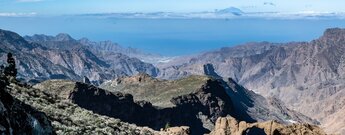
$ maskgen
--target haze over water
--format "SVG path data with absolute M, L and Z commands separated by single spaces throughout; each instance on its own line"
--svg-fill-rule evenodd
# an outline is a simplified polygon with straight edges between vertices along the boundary
M 75 16 L 62 16 L 58 17 L 0 17 L 0 28 L 17 32 L 22 35 L 44 34 L 49 35 L 55 35 L 59 33 L 68 33 L 74 38 L 78 39 L 84 37 L 94 41 L 109 40 L 116 42 L 123 46 L 129 46 L 134 48 L 138 48 L 151 53 L 156 53 L 168 56 L 186 55 L 219 48 L 221 47 L 238 45 L 248 42 L 258 42 L 262 41 L 277 42 L 304 41 L 309 41 L 317 38 L 322 35 L 326 28 L 337 27 L 345 27 L 345 20 L 339 19 L 256 19 L 128 19 L 110 18 Z

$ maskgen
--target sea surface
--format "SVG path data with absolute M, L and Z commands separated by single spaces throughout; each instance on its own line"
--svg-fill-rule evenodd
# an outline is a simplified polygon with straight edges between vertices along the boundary
M 322 35 L 326 28 L 338 27 L 345 28 L 345 20 L 335 19 L 256 19 L 178 19 L 133 19 L 75 16 L 56 16 L 52 17 L 0 17 L 0 29 L 10 30 L 18 33 L 23 36 L 26 35 L 40 34 L 55 35 L 59 33 L 68 33 L 74 38 L 78 39 L 84 37 L 86 37 L 94 41 L 109 40 L 116 42 L 123 46 L 129 46 L 134 48 L 138 48 L 151 53 L 156 53 L 168 56 L 185 55 L 216 49 L 222 47 L 239 45 L 248 42 L 258 42 L 262 41 L 277 42 L 304 41 L 309 41 L 317 38 Z

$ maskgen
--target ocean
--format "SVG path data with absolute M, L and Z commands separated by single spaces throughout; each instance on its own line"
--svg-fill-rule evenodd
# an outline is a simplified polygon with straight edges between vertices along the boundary
M 121 45 L 140 49 L 152 53 L 156 53 L 168 56 L 186 55 L 219 48 L 233 46 L 250 42 L 258 42 L 262 41 L 277 42 L 308 41 L 315 39 L 322 35 L 326 28 L 338 27 L 345 28 L 345 20 L 335 19 L 260 19 L 257 18 L 248 19 L 134 19 L 112 18 L 80 16 L 56 16 L 54 17 L 0 17 L 0 29 L 4 29 L 13 31 L 23 35 L 43 34 L 50 35 L 55 35 L 59 33 L 68 33 L 74 38 L 78 39 L 84 37 L 88 38 L 95 41 L 110 40 Z

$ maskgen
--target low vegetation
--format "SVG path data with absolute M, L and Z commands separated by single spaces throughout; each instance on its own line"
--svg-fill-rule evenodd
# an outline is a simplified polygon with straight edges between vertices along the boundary
M 121 78 L 110 82 L 103 83 L 100 87 L 110 91 L 118 91 L 123 93 L 127 93 L 133 95 L 135 101 L 139 101 L 143 100 L 151 103 L 156 106 L 161 107 L 171 107 L 175 106 L 169 101 L 174 97 L 176 97 L 189 94 L 194 92 L 204 84 L 209 78 L 205 76 L 192 76 L 177 80 L 157 80 L 152 78 L 148 78 L 144 81 L 139 81 L 132 78 L 139 78 L 144 76 L 142 75 L 137 76 Z M 132 81 L 126 81 L 130 79 Z
M 47 115 L 52 122 L 52 124 L 57 134 L 63 135 L 67 134 L 72 135 L 84 134 L 95 135 L 93 134 L 106 135 L 120 134 L 122 135 L 145 134 L 149 135 L 154 133 L 154 131 L 148 128 L 142 128 L 135 125 L 122 122 L 118 119 L 108 117 L 95 114 L 63 99 L 56 96 L 42 91 L 38 89 L 23 87 L 13 83 L 10 85 L 11 89 L 10 93 L 20 100 L 47 114 Z

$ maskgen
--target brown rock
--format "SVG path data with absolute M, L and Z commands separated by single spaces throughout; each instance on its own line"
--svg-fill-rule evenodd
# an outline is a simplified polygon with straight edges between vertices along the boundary
M 225 117 L 227 118 L 218 118 L 217 123 L 216 121 L 215 129 L 209 134 L 212 135 L 241 135 L 256 134 L 277 135 L 325 135 L 325 133 L 317 126 L 312 125 L 308 124 L 302 124 L 284 125 L 279 123 L 275 121 L 271 121 L 252 123 L 247 123 L 243 121 L 239 122 L 234 118 L 230 117 Z

